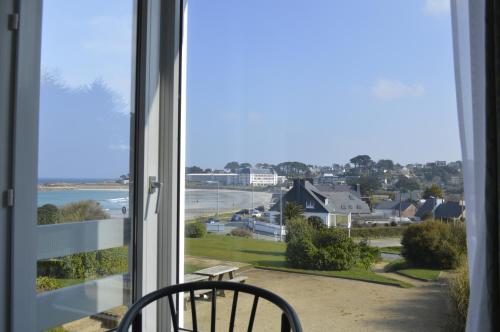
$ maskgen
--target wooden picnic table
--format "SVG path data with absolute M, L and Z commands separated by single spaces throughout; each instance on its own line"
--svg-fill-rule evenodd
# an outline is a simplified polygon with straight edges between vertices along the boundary
M 184 277 L 184 282 L 186 283 L 191 282 L 204 281 L 209 279 L 209 277 L 204 275 L 194 274 L 185 274 Z
M 194 273 L 198 275 L 207 276 L 209 280 L 213 280 L 217 277 L 220 282 L 223 278 L 224 274 L 228 273 L 229 275 L 229 279 L 233 279 L 234 277 L 234 271 L 238 270 L 239 268 L 234 266 L 220 265 L 219 265 L 207 268 L 194 272 Z

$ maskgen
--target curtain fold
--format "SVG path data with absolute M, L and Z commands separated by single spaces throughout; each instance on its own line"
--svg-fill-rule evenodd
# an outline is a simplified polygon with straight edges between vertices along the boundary
M 466 331 L 498 331 L 500 327 L 500 303 L 499 294 L 500 284 L 499 261 L 500 183 L 500 4 L 494 0 L 452 0 L 451 5 L 458 115 L 461 140 L 465 191 L 467 236 L 470 291 Z

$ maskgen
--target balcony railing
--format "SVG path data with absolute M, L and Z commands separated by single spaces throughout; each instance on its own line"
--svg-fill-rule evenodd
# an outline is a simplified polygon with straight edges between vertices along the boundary
M 114 275 L 94 280 L 87 281 L 83 283 L 37 294 L 37 328 L 42 330 L 85 317 L 128 303 L 131 295 L 130 275 L 126 274 Z M 110 219 L 106 220 L 100 220 L 38 226 L 38 242 L 37 259 L 40 260 L 125 246 L 130 243 L 130 223 L 128 219 Z

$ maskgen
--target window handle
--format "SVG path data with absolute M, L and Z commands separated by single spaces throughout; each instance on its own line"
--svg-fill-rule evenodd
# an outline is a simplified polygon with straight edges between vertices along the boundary
M 161 199 L 162 189 L 163 183 L 158 181 L 157 180 L 156 176 L 150 176 L 149 179 L 149 188 L 148 190 L 150 195 L 155 193 L 158 189 L 157 201 L 156 202 L 155 213 L 158 214 Z

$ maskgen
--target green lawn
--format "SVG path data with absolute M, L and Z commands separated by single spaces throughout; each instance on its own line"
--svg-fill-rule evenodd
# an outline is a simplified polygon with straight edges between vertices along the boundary
M 403 269 L 396 271 L 399 273 L 403 275 L 407 276 L 411 278 L 419 279 L 427 281 L 433 281 L 437 280 L 441 271 L 439 270 L 431 269 L 409 268 L 407 269 Z
M 355 267 L 347 271 L 325 271 L 307 270 L 288 268 L 285 261 L 285 252 L 286 246 L 284 243 L 236 237 L 209 234 L 204 238 L 186 238 L 185 242 L 186 250 L 186 255 L 211 258 L 215 259 L 247 263 L 256 267 L 291 272 L 302 273 L 351 279 L 399 286 L 404 287 L 411 287 L 409 284 L 376 274 L 369 270 L 368 271 L 361 267 Z
M 384 270 L 387 272 L 393 272 L 401 274 L 411 278 L 427 281 L 434 281 L 438 278 L 441 271 L 437 269 L 415 268 L 409 266 L 403 258 L 393 261 L 385 266 Z
M 402 247 L 400 246 L 393 246 L 389 247 L 382 247 L 381 246 L 380 251 L 384 253 L 395 254 L 401 254 L 401 251 Z

